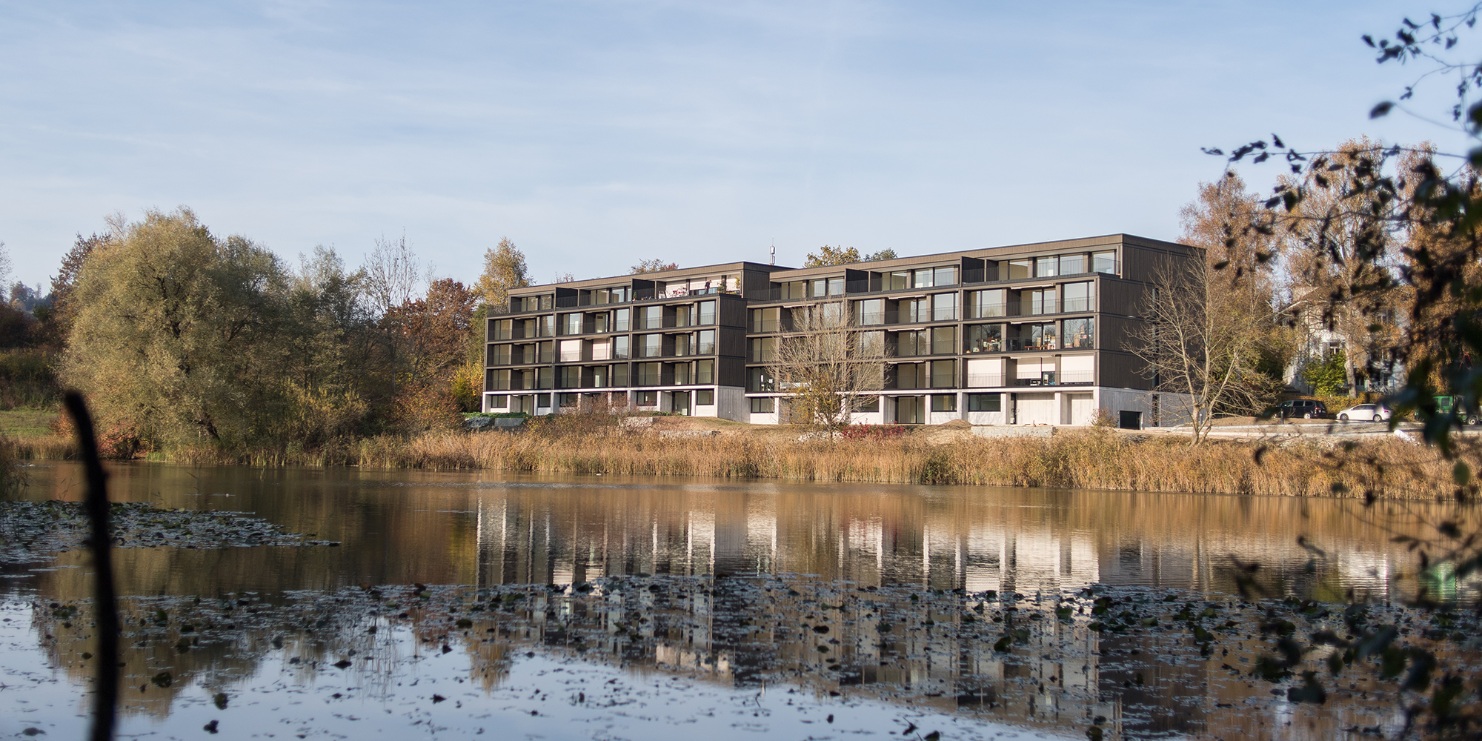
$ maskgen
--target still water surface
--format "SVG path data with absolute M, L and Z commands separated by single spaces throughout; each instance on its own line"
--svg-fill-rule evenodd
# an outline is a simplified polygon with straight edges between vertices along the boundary
M 126 729 L 194 737 L 210 718 L 228 735 L 410 733 L 568 737 L 666 737 L 671 726 L 728 738 L 766 732 L 789 737 L 940 731 L 947 737 L 1084 733 L 1094 724 L 1116 735 L 1327 736 L 1346 726 L 1392 723 L 1383 711 L 1269 706 L 1266 688 L 1218 677 L 1196 660 L 1155 659 L 1174 648 L 1094 635 L 1081 619 L 1037 622 L 1028 651 L 1009 654 L 964 637 L 963 608 L 976 604 L 982 625 L 1006 599 L 1009 622 L 1087 589 L 1172 590 L 1183 599 L 1234 602 L 1240 564 L 1260 564 L 1256 581 L 1267 594 L 1335 601 L 1349 595 L 1381 603 L 1405 597 L 1414 560 L 1392 538 L 1442 511 L 1400 504 L 1371 509 L 1340 501 L 991 488 L 499 477 L 493 475 L 128 465 L 113 469 L 112 497 L 170 508 L 240 511 L 341 546 L 204 549 L 141 548 L 116 550 L 119 589 L 141 624 L 182 609 L 172 598 L 263 607 L 257 621 L 198 616 L 198 625 L 230 625 L 243 636 L 195 651 L 178 618 L 159 618 L 161 634 L 136 636 L 134 678 L 173 671 L 171 683 L 138 682 L 138 696 L 126 698 Z M 33 728 L 68 738 L 81 729 L 87 638 L 48 605 L 87 599 L 91 583 L 83 554 L 66 552 L 47 564 L 0 566 L 0 628 L 8 683 L 0 693 L 0 736 Z M 81 481 L 72 466 L 33 468 L 26 499 L 81 499 Z M 489 623 L 453 617 L 480 600 L 511 607 Z M 326 668 L 339 655 L 362 668 L 343 676 Z M 408 602 L 431 606 L 400 621 L 387 618 Z M 227 690 L 238 701 L 223 709 L 211 697 Z M 940 637 L 944 621 L 958 626 L 948 639 Z

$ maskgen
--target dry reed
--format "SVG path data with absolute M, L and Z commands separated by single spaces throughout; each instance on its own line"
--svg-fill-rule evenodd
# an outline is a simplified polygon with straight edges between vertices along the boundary
M 335 442 L 313 451 L 283 450 L 227 454 L 207 448 L 180 449 L 163 457 L 174 462 L 201 464 L 356 466 L 385 469 L 488 470 L 515 473 L 690 477 L 837 482 L 1018 486 L 1192 493 L 1428 499 L 1452 493 L 1451 465 L 1432 448 L 1392 439 L 1337 446 L 1320 442 L 1213 441 L 1191 448 L 1183 438 L 1136 435 L 1100 428 L 1066 431 L 1047 437 L 976 438 L 964 435 L 947 442 L 933 442 L 918 434 L 894 439 L 800 439 L 781 430 L 743 434 L 667 436 L 656 430 L 626 430 L 617 425 L 540 425 L 518 433 L 444 431 L 410 437 L 389 435 Z M 73 449 L 62 440 L 36 439 L 17 442 L 20 455 L 31 458 L 71 458 Z

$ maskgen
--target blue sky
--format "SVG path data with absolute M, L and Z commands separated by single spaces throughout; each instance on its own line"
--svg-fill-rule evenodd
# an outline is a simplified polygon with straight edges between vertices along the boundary
M 579 2 L 0 2 L 0 232 L 21 281 L 47 282 L 77 233 L 102 231 L 108 214 L 190 206 L 215 233 L 247 235 L 289 260 L 324 244 L 357 265 L 378 237 L 405 238 L 438 275 L 474 281 L 485 249 L 507 235 L 526 253 L 534 279 L 615 275 L 648 256 L 693 265 L 742 259 L 766 262 L 774 242 L 779 264 L 797 264 L 823 243 L 912 254 L 1119 232 L 1176 239 L 1178 209 L 1223 166 L 1199 147 L 1235 145 L 1275 131 L 1290 143 L 1321 149 L 1362 133 L 1406 143 L 1429 138 L 1455 151 L 1466 145 L 1454 131 L 1404 115 L 1371 123 L 1366 112 L 1412 80 L 1420 69 L 1376 64 L 1359 35 L 1390 32 L 1405 12 L 1423 17 L 1431 8 L 1391 2 L 1025 3 L 977 2 Z M 1437 98 L 1416 102 L 1419 111 L 1443 113 L 1447 90 L 1437 85 Z M 1275 169 L 1243 172 L 1251 183 L 1269 184 Z

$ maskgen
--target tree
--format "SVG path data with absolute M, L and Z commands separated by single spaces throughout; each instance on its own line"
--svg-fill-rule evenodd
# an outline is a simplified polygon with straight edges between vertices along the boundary
M 794 310 L 791 332 L 778 338 L 774 358 L 769 369 L 780 389 L 790 392 L 794 417 L 833 431 L 850 423 L 853 399 L 869 392 L 881 390 L 884 384 L 886 357 L 882 333 L 861 331 L 854 326 L 845 303 L 831 301 Z
M 448 426 L 455 421 L 458 405 L 453 393 L 454 376 L 465 360 L 470 325 L 479 296 L 456 280 L 442 279 L 431 282 L 425 298 L 409 301 L 389 312 L 382 322 L 395 336 L 401 348 L 399 355 L 403 360 L 398 372 L 400 379 L 394 404 L 394 415 L 404 428 L 419 430 Z
M 487 250 L 484 257 L 484 269 L 476 285 L 476 290 L 480 299 L 496 313 L 503 313 L 507 310 L 509 289 L 530 286 L 526 257 L 509 238 L 503 237 L 495 247 Z
M 1220 290 L 1201 260 L 1169 261 L 1158 269 L 1141 311 L 1144 323 L 1134 331 L 1131 351 L 1143 364 L 1155 387 L 1187 401 L 1191 415 L 1191 445 L 1198 445 L 1206 439 L 1216 411 L 1229 408 L 1248 408 L 1259 405 L 1270 391 L 1270 379 L 1259 372 L 1262 311 L 1251 312 L 1237 293 Z
M 421 262 L 403 236 L 396 240 L 389 240 L 384 237 L 377 239 L 373 250 L 367 259 L 365 270 L 367 291 L 379 313 L 382 314 L 413 299 L 423 281 Z
M 72 325 L 71 295 L 83 265 L 92 253 L 111 241 L 112 232 L 101 235 L 95 233 L 86 238 L 78 232 L 74 244 L 63 258 L 57 275 L 52 278 L 50 286 L 51 301 L 49 307 L 38 316 L 44 327 L 43 332 L 46 343 L 59 347 L 70 333 Z
M 666 262 L 657 258 L 642 260 L 631 268 L 631 274 L 639 274 L 668 271 L 678 269 L 678 264 L 673 262 Z
M 216 238 L 187 208 L 170 213 L 152 211 L 91 253 L 80 269 L 71 299 L 75 318 L 62 361 L 62 380 L 84 392 L 105 426 L 132 428 L 145 440 L 184 444 L 203 442 L 229 449 L 274 439 L 285 401 L 281 373 L 287 363 L 281 338 L 287 281 L 277 257 L 242 237 Z
M 1274 396 L 1295 353 L 1295 334 L 1286 324 L 1291 308 L 1275 270 L 1282 248 L 1271 216 L 1237 174 L 1230 172 L 1214 183 L 1200 183 L 1197 199 L 1180 209 L 1181 243 L 1202 248 L 1205 260 L 1204 278 L 1215 303 L 1239 312 L 1229 317 L 1254 333 L 1249 339 L 1258 351 L 1256 370 L 1268 380 L 1263 383 Z M 1263 390 L 1257 387 L 1249 394 L 1238 394 L 1214 409 L 1214 413 L 1257 414 L 1267 406 L 1254 396 Z M 1258 402 L 1251 406 L 1240 406 L 1245 401 Z
M 806 254 L 803 267 L 808 268 L 814 267 L 833 266 L 861 262 L 861 255 L 855 247 L 835 247 L 828 245 L 824 245 L 816 252 Z
M 864 261 L 868 262 L 888 260 L 898 258 L 895 250 L 888 248 L 876 252 L 868 254 L 863 257 Z
M 375 411 L 389 404 L 392 371 L 384 361 L 373 311 L 366 293 L 364 270 L 348 271 L 335 250 L 320 246 L 310 255 L 301 257 L 299 272 L 290 278 L 289 307 L 291 331 L 286 331 L 283 338 L 290 348 L 285 383 L 292 408 L 286 422 L 285 435 L 309 448 L 337 439 L 369 430 Z
M 1356 187 L 1375 170 L 1383 167 L 1389 148 L 1363 138 L 1343 143 L 1335 152 L 1322 157 L 1324 167 L 1307 170 L 1300 188 L 1306 195 L 1283 216 L 1287 241 L 1287 263 L 1293 277 L 1297 301 L 1315 314 L 1319 323 L 1341 342 L 1344 349 L 1346 385 L 1350 396 L 1358 395 L 1360 376 L 1378 376 L 1394 359 L 1400 346 L 1399 322 L 1389 309 L 1401 304 L 1405 291 L 1396 281 L 1401 247 L 1391 216 L 1398 200 L 1383 192 Z

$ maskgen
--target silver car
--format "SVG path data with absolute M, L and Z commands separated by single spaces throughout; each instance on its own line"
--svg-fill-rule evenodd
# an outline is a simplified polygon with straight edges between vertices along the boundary
M 1360 404 L 1338 412 L 1337 420 L 1344 422 L 1353 421 L 1368 421 L 1372 422 L 1385 421 L 1391 419 L 1391 410 L 1383 404 Z

